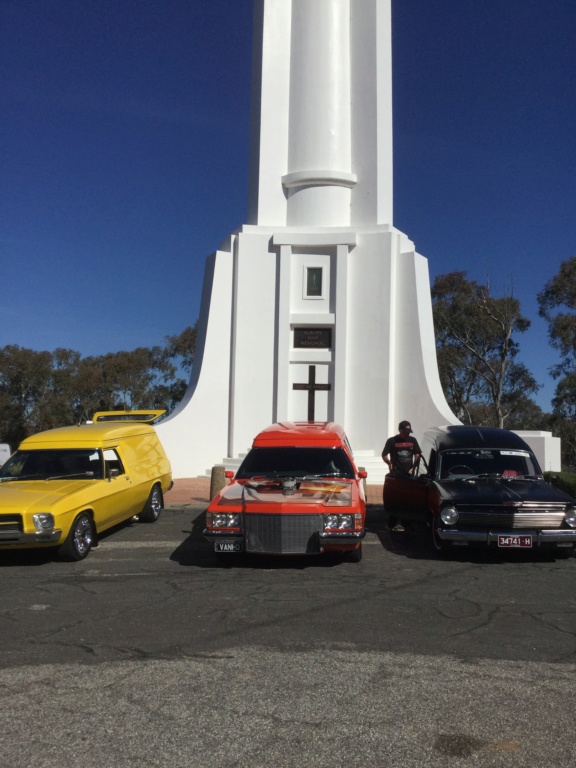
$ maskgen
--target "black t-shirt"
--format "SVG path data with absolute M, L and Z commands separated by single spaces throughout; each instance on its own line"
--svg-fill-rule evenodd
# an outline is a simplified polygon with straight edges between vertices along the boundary
M 396 435 L 387 439 L 384 449 L 383 455 L 390 455 L 392 469 L 405 473 L 412 469 L 414 461 L 414 454 L 421 454 L 421 449 L 415 437 L 411 436 L 405 437 L 401 435 Z

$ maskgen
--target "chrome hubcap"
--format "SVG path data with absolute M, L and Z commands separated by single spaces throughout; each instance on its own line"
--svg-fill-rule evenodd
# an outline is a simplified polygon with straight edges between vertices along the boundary
M 150 505 L 154 517 L 158 517 L 161 511 L 161 507 L 160 494 L 158 490 L 154 490 L 152 494 Z
M 83 517 L 79 520 L 78 520 L 75 526 L 73 539 L 75 548 L 78 553 L 83 554 L 89 550 L 92 544 L 92 527 L 90 522 L 87 517 Z

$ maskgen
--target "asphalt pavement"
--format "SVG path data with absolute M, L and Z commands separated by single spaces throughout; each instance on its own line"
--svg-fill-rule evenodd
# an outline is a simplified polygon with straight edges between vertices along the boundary
M 0 657 L 0 751 L 2 768 L 121 768 L 157 766 L 196 768 L 291 768 L 295 766 L 389 768 L 464 766 L 574 766 L 575 759 L 573 715 L 576 668 L 576 557 L 562 561 L 537 553 L 458 551 L 445 560 L 432 552 L 418 535 L 387 532 L 379 506 L 370 506 L 363 561 L 355 565 L 335 558 L 278 558 L 246 557 L 218 560 L 201 535 L 206 491 L 188 488 L 185 500 L 171 503 L 154 526 L 131 521 L 103 537 L 98 547 L 81 563 L 58 563 L 44 553 L 4 554 L 0 561 L 2 653 Z

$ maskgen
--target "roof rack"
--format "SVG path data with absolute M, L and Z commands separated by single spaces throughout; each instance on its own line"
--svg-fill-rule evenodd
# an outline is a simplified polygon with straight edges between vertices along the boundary
M 160 410 L 148 409 L 150 410 L 114 411 L 102 411 L 94 413 L 93 418 L 93 423 L 114 422 L 152 423 L 166 413 L 166 409 Z

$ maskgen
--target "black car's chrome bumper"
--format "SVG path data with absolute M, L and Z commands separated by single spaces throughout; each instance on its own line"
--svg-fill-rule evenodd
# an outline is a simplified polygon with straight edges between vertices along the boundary
M 508 531 L 500 530 L 494 531 L 465 530 L 454 528 L 438 528 L 436 532 L 439 538 L 447 542 L 472 542 L 485 543 L 498 542 L 499 536 L 531 536 L 534 542 L 538 546 L 548 544 L 564 544 L 576 543 L 576 529 L 565 529 L 538 531 L 534 530 L 520 530 L 516 529 Z

